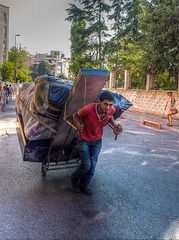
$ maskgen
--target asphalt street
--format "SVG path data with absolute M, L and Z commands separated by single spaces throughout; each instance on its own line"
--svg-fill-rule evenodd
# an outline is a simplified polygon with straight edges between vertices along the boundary
M 178 219 L 179 215 L 178 202 L 179 138 L 179 122 L 175 120 L 172 127 L 166 126 L 166 119 L 127 111 L 119 121 L 123 126 L 124 130 L 115 142 L 113 131 L 108 127 L 104 128 L 103 146 L 95 174 L 90 184 L 93 193 L 92 197 L 81 194 L 74 194 L 71 189 L 70 177 L 73 169 L 57 170 L 48 172 L 46 178 L 41 176 L 41 163 L 23 162 L 16 131 L 16 116 L 14 108 L 15 99 L 7 105 L 7 112 L 0 112 L 0 181 L 1 185 L 0 192 L 0 240 L 114 240 L 148 240 L 152 239 L 159 240 L 179 240 L 179 232 Z M 142 126 L 143 120 L 151 120 L 162 124 L 162 131 L 155 126 Z

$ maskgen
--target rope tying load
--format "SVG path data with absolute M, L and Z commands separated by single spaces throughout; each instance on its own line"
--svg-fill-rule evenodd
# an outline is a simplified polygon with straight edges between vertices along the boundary
M 23 106 L 34 119 L 38 122 L 42 124 L 42 125 L 46 127 L 53 132 L 56 133 L 56 130 L 55 130 L 42 121 L 37 117 L 33 114 L 32 113 L 27 107 L 22 100 L 18 94 L 18 99 L 19 99 Z

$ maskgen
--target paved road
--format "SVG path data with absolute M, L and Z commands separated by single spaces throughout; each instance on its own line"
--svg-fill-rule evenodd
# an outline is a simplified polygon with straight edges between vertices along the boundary
M 29 240 L 120 240 L 179 239 L 178 216 L 178 174 L 179 164 L 178 159 L 179 127 L 178 122 L 174 120 L 174 126 L 170 128 L 166 126 L 166 120 L 148 115 L 144 115 L 128 112 L 124 113 L 124 119 L 120 120 L 124 127 L 124 132 L 120 134 L 118 140 L 114 142 L 114 135 L 109 127 L 104 128 L 103 147 L 95 174 L 90 184 L 93 191 L 93 196 L 75 195 L 71 190 L 70 176 L 73 170 L 72 169 L 48 172 L 46 179 L 41 176 L 41 164 L 35 163 L 23 162 L 16 133 L 16 116 L 13 108 L 15 104 L 13 100 L 9 105 L 6 113 L 0 112 L 0 181 L 1 185 L 0 192 L 0 240 L 10 239 Z M 142 126 L 142 120 L 154 120 L 161 123 L 163 130 L 159 130 L 154 127 Z

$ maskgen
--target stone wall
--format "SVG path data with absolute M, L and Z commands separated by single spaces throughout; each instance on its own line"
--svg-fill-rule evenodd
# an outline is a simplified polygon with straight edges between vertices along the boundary
M 132 111 L 144 113 L 151 114 L 163 117 L 166 117 L 166 111 L 164 111 L 165 106 L 167 99 L 167 91 L 159 91 L 153 90 L 149 91 L 141 90 L 131 90 L 115 89 L 111 89 L 113 90 L 107 89 L 111 91 L 119 93 L 130 101 L 133 105 L 133 106 L 129 108 L 129 111 Z M 176 107 L 179 111 L 179 92 L 173 92 L 173 96 L 175 97 L 176 103 Z M 179 112 L 178 114 L 171 116 L 175 119 L 179 119 Z

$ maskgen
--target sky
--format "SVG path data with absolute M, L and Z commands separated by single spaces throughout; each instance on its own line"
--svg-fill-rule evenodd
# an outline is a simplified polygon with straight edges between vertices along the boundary
M 22 48 L 26 48 L 26 49 L 30 54 L 41 53 L 46 53 L 50 54 L 50 50 L 62 51 L 66 57 L 70 57 L 70 31 L 71 23 L 64 20 L 67 16 L 65 9 L 69 7 L 68 3 L 74 3 L 74 0 L 11 0 L 0 0 L 0 4 L 4 5 L 10 8 L 9 11 L 9 19 L 10 23 L 9 36 L 9 48 L 15 45 L 15 35 L 19 33 L 20 37 L 16 37 L 17 45 L 21 44 Z

